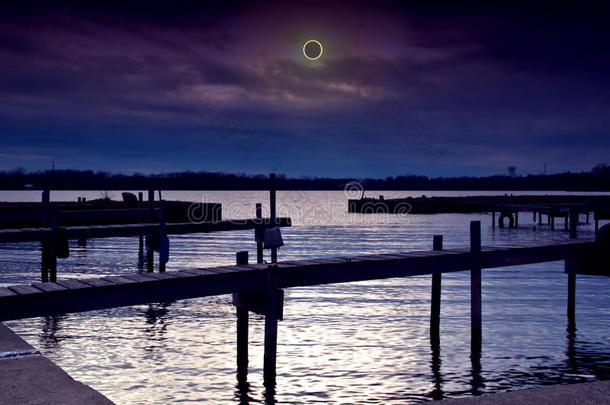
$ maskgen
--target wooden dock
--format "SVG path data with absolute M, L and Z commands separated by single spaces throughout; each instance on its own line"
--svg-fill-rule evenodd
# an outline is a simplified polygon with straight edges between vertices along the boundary
M 221 217 L 221 205 L 214 203 L 195 203 L 173 202 L 174 210 L 168 210 L 168 202 L 160 199 L 155 206 L 155 190 L 149 189 L 145 209 L 142 191 L 137 197 L 130 193 L 124 193 L 124 198 L 129 197 L 127 204 L 135 204 L 139 208 L 92 210 L 86 209 L 59 211 L 57 204 L 50 201 L 50 190 L 42 190 L 42 200 L 37 215 L 42 227 L 20 227 L 9 229 L 0 229 L 0 243 L 14 243 L 40 241 L 42 245 L 41 272 L 41 282 L 57 281 L 57 258 L 69 258 L 69 240 L 76 239 L 79 246 L 85 246 L 90 238 L 139 237 L 139 268 L 143 269 L 145 262 L 147 272 L 154 272 L 154 251 L 159 252 L 159 271 L 164 273 L 169 257 L 169 235 L 234 231 L 254 229 L 257 243 L 257 258 L 262 263 L 263 239 L 267 231 L 276 229 L 280 240 L 279 228 L 292 225 L 290 218 L 276 218 L 276 203 L 275 174 L 271 173 L 269 179 L 270 217 L 266 219 L 262 217 L 261 204 L 256 204 L 256 219 L 210 220 Z M 271 261 L 277 261 L 277 247 L 271 247 Z M 122 206 L 123 203 L 112 201 L 101 201 L 105 205 Z M 85 199 L 79 196 L 79 208 L 84 205 Z M 61 226 L 67 223 L 80 223 L 85 225 Z M 0 224 L 15 223 L 15 217 Z M 37 222 L 29 215 L 26 223 Z M 24 208 L 17 203 L 18 210 Z
M 568 277 L 568 319 L 571 326 L 575 325 L 575 284 L 580 268 L 600 264 L 607 249 L 593 239 L 566 239 L 514 245 L 482 247 L 480 241 L 480 222 L 471 222 L 471 248 L 442 250 L 441 236 L 435 237 L 435 250 L 287 261 L 270 264 L 248 264 L 246 251 L 238 253 L 237 265 L 154 273 L 129 274 L 99 278 L 77 279 L 60 279 L 55 282 L 34 283 L 0 288 L 0 321 L 103 309 L 108 308 L 216 295 L 233 294 L 233 302 L 237 309 L 237 348 L 238 380 L 245 381 L 247 371 L 248 311 L 265 315 L 265 347 L 264 378 L 266 387 L 274 387 L 278 329 L 277 324 L 283 317 L 283 289 L 325 284 L 422 275 L 433 275 L 430 337 L 433 345 L 439 344 L 441 274 L 451 272 L 469 270 L 471 274 L 471 351 L 480 352 L 483 334 L 481 314 L 481 270 L 485 269 L 561 260 L 565 260 Z M 610 270 L 605 267 L 593 274 L 610 276 Z M 573 223 L 571 236 L 575 237 L 575 228 Z

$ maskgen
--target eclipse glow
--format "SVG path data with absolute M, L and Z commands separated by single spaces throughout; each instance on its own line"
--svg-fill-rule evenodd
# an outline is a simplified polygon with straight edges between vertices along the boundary
M 308 40 L 303 46 L 303 53 L 305 57 L 309 60 L 316 60 L 320 58 L 323 52 L 323 48 L 321 43 L 316 40 Z

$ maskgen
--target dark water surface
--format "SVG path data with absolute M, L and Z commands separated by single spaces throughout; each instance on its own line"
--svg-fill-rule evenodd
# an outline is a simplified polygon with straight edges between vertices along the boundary
M 443 275 L 440 351 L 433 351 L 429 345 L 430 276 L 289 289 L 286 293 L 284 320 L 279 324 L 278 371 L 276 399 L 278 403 L 346 403 L 401 404 L 434 399 L 610 378 L 610 278 L 578 276 L 576 298 L 577 332 L 567 334 L 566 313 L 567 280 L 562 261 L 483 271 L 483 348 L 480 358 L 470 357 L 469 272 Z M 235 361 L 235 312 L 229 296 L 221 296 L 8 322 L 6 324 L 77 379 L 93 387 L 119 404 L 198 402 L 229 404 L 265 402 L 262 374 L 264 318 L 251 314 L 249 390 L 236 388 Z M 403 216 L 346 214 L 347 202 L 343 192 L 310 192 L 278 192 L 279 215 L 293 217 L 294 227 L 282 229 L 286 246 L 279 251 L 280 260 L 431 249 L 433 234 L 443 234 L 445 248 L 468 247 L 470 220 L 481 220 L 483 244 L 490 245 L 569 237 L 558 221 L 556 231 L 533 224 L 531 214 L 520 215 L 520 229 L 492 229 L 490 215 L 468 214 L 408 215 Z M 86 248 L 71 246 L 71 258 L 58 261 L 58 278 L 96 277 L 137 272 L 137 238 L 91 239 Z M 236 251 L 247 250 L 255 257 L 253 231 L 198 235 L 172 236 L 169 270 L 234 264 Z M 40 244 L 0 244 L 0 285 L 38 281 L 40 265 Z M 223 217 L 254 217 L 254 203 L 269 201 L 265 192 L 165 192 L 165 199 L 223 202 Z M 39 201 L 41 192 L 0 192 L 0 200 Z M 77 196 L 98 197 L 97 192 L 52 192 L 52 200 L 75 200 Z M 580 225 L 579 236 L 593 236 L 593 225 Z M 419 192 L 383 192 L 387 197 L 423 194 Z M 424 192 L 428 195 L 484 194 L 469 192 Z

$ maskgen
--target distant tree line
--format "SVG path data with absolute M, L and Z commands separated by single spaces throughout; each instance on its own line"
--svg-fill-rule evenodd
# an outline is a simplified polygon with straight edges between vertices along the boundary
M 139 174 L 113 174 L 106 172 L 86 170 L 50 170 L 33 172 L 18 169 L 0 172 L 0 189 L 7 190 L 40 189 L 47 188 L 59 190 L 128 190 L 148 189 L 225 190 L 268 190 L 268 175 L 258 175 L 234 174 L 215 172 L 194 172 L 190 171 L 147 175 Z M 610 191 L 610 167 L 604 164 L 598 164 L 589 172 L 518 176 L 512 178 L 508 176 L 466 177 L 440 177 L 430 178 L 425 176 L 409 175 L 381 179 L 367 178 L 362 179 L 340 178 L 312 178 L 308 177 L 290 178 L 283 175 L 277 175 L 276 187 L 281 190 L 340 190 L 351 181 L 358 180 L 366 190 L 531 190 Z

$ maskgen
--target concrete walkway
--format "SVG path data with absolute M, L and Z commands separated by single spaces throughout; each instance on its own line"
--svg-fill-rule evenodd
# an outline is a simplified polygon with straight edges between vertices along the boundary
M 108 405 L 113 403 L 97 391 L 75 380 L 59 367 L 43 356 L 39 352 L 4 325 L 0 323 L 0 404 L 61 404 L 72 405 L 93 404 Z
M 438 402 L 442 405 L 509 405 L 515 404 L 552 405 L 562 405 L 566 404 L 583 405 L 591 405 L 610 404 L 610 380 L 605 381 L 554 386 L 539 388 L 528 389 L 492 394 L 488 394 L 477 397 L 473 397 L 454 399 L 448 399 Z

